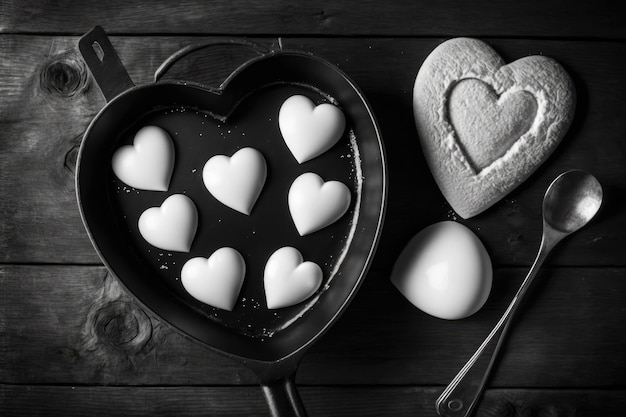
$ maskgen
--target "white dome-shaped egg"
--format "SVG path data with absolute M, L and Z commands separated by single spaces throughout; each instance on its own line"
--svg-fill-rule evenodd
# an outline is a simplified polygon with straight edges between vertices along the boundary
M 492 267 L 490 258 L 482 243 L 473 232 L 462 224 L 451 221 L 443 221 L 427 227 L 412 238 L 397 259 L 392 272 L 391 281 L 410 302 L 423 311 L 433 316 L 451 320 L 465 318 L 475 313 L 483 306 L 489 295 L 492 283 Z

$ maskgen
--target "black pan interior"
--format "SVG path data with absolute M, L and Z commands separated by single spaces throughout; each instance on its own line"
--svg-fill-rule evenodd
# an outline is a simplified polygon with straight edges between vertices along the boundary
M 260 361 L 277 361 L 307 346 L 337 317 L 357 289 L 373 255 L 380 230 L 386 194 L 386 177 L 382 145 L 375 122 L 364 100 L 346 77 L 323 61 L 301 54 L 278 54 L 254 61 L 236 72 L 223 90 L 210 92 L 200 87 L 178 83 L 160 83 L 133 88 L 110 102 L 89 127 L 79 155 L 77 188 L 82 215 L 93 242 L 108 266 L 148 308 L 192 337 L 229 354 Z M 278 109 L 284 100 L 294 94 L 306 95 L 316 103 L 331 102 L 343 109 L 348 124 L 344 137 L 331 150 L 313 160 L 298 165 L 285 145 L 278 129 Z M 115 177 L 110 165 L 113 152 L 119 147 L 131 142 L 137 130 L 152 123 L 167 130 L 175 143 L 176 164 L 169 190 L 164 192 L 134 190 Z M 222 205 L 208 193 L 202 182 L 202 169 L 206 161 L 215 154 L 231 154 L 245 146 L 252 146 L 263 154 L 268 164 L 268 179 L 250 217 Z M 197 256 L 208 257 L 216 248 L 229 245 L 240 251 L 246 261 L 247 275 L 237 304 L 231 313 L 205 305 L 188 296 L 180 282 L 180 270 L 187 259 Z M 307 236 L 299 237 L 288 212 L 287 191 L 292 181 L 300 174 L 309 171 L 318 173 L 326 180 L 340 180 L 352 190 L 352 203 L 348 213 L 333 225 Z M 263 293 L 263 266 L 273 251 L 287 245 L 297 247 L 306 259 L 316 261 L 325 273 L 322 289 L 311 299 L 293 307 L 275 310 L 267 310 Z M 190 253 L 169 252 L 152 247 L 143 240 L 137 229 L 137 219 L 143 210 L 161 204 L 166 197 L 181 192 L 191 197 L 199 211 L 198 231 Z

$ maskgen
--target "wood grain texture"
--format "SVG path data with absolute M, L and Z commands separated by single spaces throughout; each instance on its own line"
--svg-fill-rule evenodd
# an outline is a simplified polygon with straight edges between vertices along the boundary
M 4 417 L 23 417 L 28 416 L 55 417 L 61 414 L 68 417 L 94 415 L 105 417 L 131 416 L 194 416 L 203 415 L 219 417 L 240 416 L 269 416 L 259 388 L 255 387 L 232 388 L 228 387 L 148 387 L 22 386 L 0 385 L 0 411 Z M 621 417 L 626 403 L 626 390 L 608 390 L 604 391 L 499 389 L 486 391 L 484 399 L 477 410 L 475 417 L 594 417 Z M 442 388 L 438 387 L 300 387 L 299 391 L 310 416 L 377 416 L 411 417 L 435 415 L 434 403 Z
M 521 2 L 495 2 L 487 0 L 466 1 L 458 0 L 441 2 L 404 0 L 385 2 L 365 0 L 299 2 L 295 3 L 283 0 L 262 1 L 222 0 L 208 2 L 196 0 L 175 3 L 165 0 L 147 3 L 137 0 L 94 1 L 68 2 L 62 8 L 56 1 L 4 0 L 0 12 L 0 33 L 83 33 L 95 24 L 106 24 L 106 29 L 112 33 L 164 34 L 168 33 L 270 35 L 322 35 L 429 36 L 459 36 L 471 33 L 475 36 L 572 37 L 625 38 L 626 32 L 619 13 L 614 13 L 616 2 L 609 0 L 601 0 L 590 4 L 583 2 L 568 4 L 558 0 L 536 0 Z
M 182 336 L 133 301 L 114 279 L 102 267 L 42 266 L 1 266 L 0 271 L 0 320 L 3 336 L 0 340 L 0 381 L 18 384 L 211 385 L 255 384 L 254 376 L 241 366 Z M 446 384 L 481 343 L 506 307 L 526 271 L 521 268 L 496 269 L 493 291 L 486 305 L 479 313 L 465 320 L 447 321 L 428 316 L 409 304 L 389 282 L 387 274 L 373 270 L 349 309 L 333 328 L 309 351 L 302 362 L 297 381 L 306 385 L 348 384 L 355 385 L 409 385 Z M 626 367 L 620 352 L 626 351 L 626 335 L 615 331 L 626 318 L 623 301 L 626 297 L 626 268 L 548 268 L 541 273 L 535 290 L 504 349 L 504 354 L 492 381 L 492 387 L 608 387 L 621 384 Z
M 605 188 L 605 201 L 597 218 L 589 226 L 562 243 L 549 258 L 506 343 L 475 417 L 622 417 L 625 408 L 626 338 L 622 330 L 626 315 L 626 212 L 621 196 L 626 190 L 626 116 L 626 29 L 622 4 L 613 0 L 584 1 L 534 0 L 520 2 L 395 0 L 381 3 L 368 0 L 290 2 L 282 1 L 101 1 L 3 0 L 0 9 L 0 416 L 268 416 L 267 407 L 251 371 L 180 334 L 139 304 L 102 266 L 81 224 L 74 189 L 76 157 L 85 129 L 105 103 L 76 49 L 78 37 L 97 24 L 105 27 L 134 83 L 150 83 L 162 62 L 174 52 L 193 43 L 215 42 L 231 36 L 244 36 L 273 49 L 306 51 L 327 59 L 344 71 L 361 87 L 379 122 L 387 152 L 390 183 L 387 217 L 376 257 L 362 288 L 344 315 L 306 354 L 296 375 L 300 392 L 310 416 L 435 416 L 434 400 L 482 341 L 507 306 L 535 256 L 541 234 L 540 207 L 544 191 L 553 178 L 566 169 L 585 168 L 597 176 Z M 483 214 L 468 220 L 458 219 L 438 191 L 421 154 L 412 115 L 412 88 L 419 66 L 437 45 L 454 35 L 486 39 L 508 62 L 534 53 L 556 58 L 572 76 L 579 96 L 574 124 L 552 157 L 519 188 Z M 466 320 L 445 321 L 430 317 L 410 305 L 389 282 L 390 269 L 403 246 L 417 231 L 439 220 L 461 220 L 483 240 L 495 264 L 494 289 L 484 309 Z M 215 87 L 255 52 L 222 45 L 188 57 L 168 69 L 165 78 L 186 78 Z
M 81 225 L 74 194 L 74 165 L 78 145 L 89 122 L 105 103 L 90 77 L 85 79 L 85 69 L 77 58 L 76 37 L 0 36 L 0 51 L 14 59 L 0 63 L 0 74 L 5 81 L 0 88 L 5 98 L 0 105 L 0 119 L 4 133 L 0 158 L 3 174 L 0 180 L 0 194 L 13 197 L 0 200 L 0 261 L 11 263 L 100 263 Z M 621 248 L 626 245 L 626 211 L 622 210 L 620 200 L 626 173 L 624 141 L 626 121 L 620 114 L 626 103 L 626 84 L 617 81 L 626 70 L 626 63 L 616 57 L 626 54 L 623 43 L 508 40 L 489 41 L 509 61 L 530 54 L 544 54 L 560 61 L 574 78 L 579 97 L 575 122 L 556 152 L 531 178 L 484 214 L 463 222 L 479 235 L 497 265 L 529 265 L 535 256 L 541 232 L 540 213 L 542 195 L 552 179 L 565 170 L 574 168 L 587 169 L 598 177 L 605 188 L 606 200 L 597 220 L 558 247 L 548 262 L 555 265 L 624 266 Z M 388 210 L 381 244 L 374 263 L 380 269 L 389 269 L 400 250 L 413 234 L 438 220 L 457 219 L 436 187 L 426 166 L 416 136 L 411 107 L 412 84 L 419 65 L 440 40 L 408 39 L 294 39 L 281 40 L 282 48 L 308 51 L 327 59 L 349 74 L 365 93 L 379 121 L 387 152 L 390 182 Z M 183 46 L 204 40 L 172 37 L 114 37 L 112 41 L 132 78 L 138 84 L 150 82 L 156 69 L 165 58 Z M 233 51 L 228 60 L 195 60 L 197 74 L 207 73 L 207 83 L 219 85 L 217 74 L 226 75 L 247 56 Z M 277 40 L 262 39 L 270 47 L 277 47 Z

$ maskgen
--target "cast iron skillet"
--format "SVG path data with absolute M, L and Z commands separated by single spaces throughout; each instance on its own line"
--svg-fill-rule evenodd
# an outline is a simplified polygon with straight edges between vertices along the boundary
M 134 85 L 102 28 L 96 27 L 79 40 L 79 49 L 107 101 L 86 131 L 78 156 L 76 180 L 77 199 L 84 224 L 91 240 L 103 263 L 144 306 L 185 334 L 242 363 L 257 375 L 273 416 L 306 414 L 294 384 L 296 369 L 304 353 L 339 317 L 355 294 L 365 276 L 374 254 L 381 230 L 386 201 L 387 179 L 383 147 L 376 121 L 361 92 L 343 73 L 326 61 L 308 54 L 266 50 L 251 42 L 233 39 L 233 45 L 252 47 L 259 55 L 235 70 L 219 88 L 208 88 L 189 82 L 157 82 L 139 86 Z M 277 126 L 277 110 L 282 102 L 292 94 L 304 94 L 317 103 L 330 102 L 340 107 L 346 116 L 347 126 L 344 136 L 331 150 L 309 162 L 298 164 L 285 146 Z M 219 204 L 208 194 L 201 181 L 202 164 L 213 154 L 230 154 L 243 146 L 255 146 L 268 162 L 268 180 L 250 216 L 245 216 Z M 135 190 L 118 180 L 111 170 L 111 157 L 118 147 L 131 142 L 136 131 L 146 124 L 156 124 L 167 130 L 175 142 L 176 162 L 169 190 L 165 192 Z M 236 306 L 231 313 L 205 305 L 188 296 L 180 283 L 180 269 L 187 259 L 197 256 L 207 257 L 220 246 L 233 246 L 246 258 L 246 279 Z M 301 238 L 291 222 L 286 202 L 287 189 L 298 174 L 315 171 L 325 179 L 341 180 L 352 190 L 352 203 L 348 213 L 332 226 Z M 306 260 L 312 260 L 322 267 L 325 279 L 321 289 L 310 299 L 298 305 L 278 310 L 267 310 L 263 294 L 263 267 L 272 251 L 288 245 L 298 248 Z M 199 214 L 199 227 L 190 253 L 167 252 L 150 246 L 138 233 L 137 219 L 144 209 L 160 205 L 165 198 L 173 193 L 184 193 L 195 201 Z M 194 51 L 194 46 L 178 55 Z

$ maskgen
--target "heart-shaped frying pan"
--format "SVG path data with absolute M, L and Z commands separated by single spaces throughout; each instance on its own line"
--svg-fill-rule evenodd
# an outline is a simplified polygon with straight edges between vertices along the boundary
M 306 414 L 294 384 L 295 371 L 305 351 L 335 322 L 356 293 L 373 258 L 382 226 L 386 202 L 387 178 L 383 145 L 375 119 L 358 87 L 333 65 L 309 54 L 266 50 L 254 43 L 234 39 L 231 44 L 253 48 L 258 55 L 235 70 L 219 88 L 209 88 L 186 81 L 160 81 L 135 87 L 102 28 L 96 27 L 79 39 L 79 50 L 108 102 L 88 126 L 78 155 L 76 189 L 81 216 L 94 247 L 109 270 L 147 308 L 185 334 L 248 367 L 257 375 L 273 416 Z M 346 131 L 337 144 L 323 154 L 299 165 L 283 141 L 278 125 L 278 109 L 285 100 L 295 94 L 308 96 L 315 103 L 332 103 L 341 109 L 346 119 Z M 220 204 L 208 193 L 202 181 L 202 165 L 214 154 L 230 154 L 243 147 L 254 147 L 264 155 L 268 166 L 267 181 L 251 213 L 247 216 Z M 119 147 L 132 142 L 136 132 L 145 125 L 159 125 L 171 135 L 175 148 L 175 167 L 167 192 L 137 190 L 121 182 L 112 171 L 112 155 Z M 189 295 L 180 283 L 181 267 L 189 258 L 209 255 L 221 246 L 235 247 L 246 261 L 246 277 L 235 307 L 229 312 L 201 303 Z M 299 236 L 291 220 L 287 202 L 287 190 L 295 178 L 304 172 L 314 172 L 327 180 L 339 180 L 349 187 L 352 199 L 347 213 L 335 223 L 309 235 Z M 264 295 L 263 269 L 270 255 L 282 246 L 292 246 L 321 267 L 324 278 L 319 290 L 310 298 L 294 306 L 268 310 Z M 148 244 L 138 230 L 137 219 L 146 208 L 157 206 L 172 194 L 185 194 L 194 201 L 198 211 L 198 230 L 189 253 L 164 251 Z M 194 50 L 192 46 L 178 56 Z

